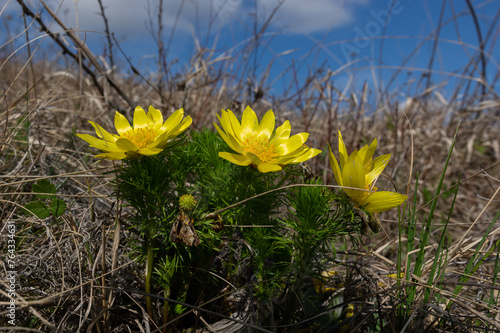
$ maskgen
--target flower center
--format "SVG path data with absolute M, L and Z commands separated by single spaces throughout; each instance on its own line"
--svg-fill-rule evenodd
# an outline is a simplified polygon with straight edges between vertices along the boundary
M 275 143 L 271 143 L 265 138 L 260 138 L 254 135 L 249 135 L 243 142 L 243 149 L 245 153 L 251 153 L 255 155 L 263 162 L 268 162 L 272 160 L 279 155 L 276 151 Z
M 370 191 L 377 192 L 377 188 L 376 186 L 372 186 L 373 183 L 369 184 L 366 184 L 365 189 L 367 191 L 363 191 L 361 202 L 365 202 L 363 201 L 373 193 L 371 192 L 367 192 Z
M 158 131 L 155 131 L 153 126 L 148 125 L 143 127 L 135 129 L 134 128 L 130 129 L 127 133 L 122 136 L 132 142 L 140 148 L 144 148 L 155 140 Z

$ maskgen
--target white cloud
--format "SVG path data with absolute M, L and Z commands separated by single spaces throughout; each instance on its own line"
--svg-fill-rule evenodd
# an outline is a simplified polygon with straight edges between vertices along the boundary
M 190 32 L 193 28 L 206 29 L 211 22 L 213 28 L 220 28 L 223 23 L 233 16 L 240 10 L 243 0 L 164 0 L 163 5 L 163 19 L 164 30 L 168 35 L 170 30 L 175 26 L 177 32 Z M 159 0 L 102 0 L 105 12 L 110 28 L 119 38 L 130 37 L 144 37 L 152 25 L 157 26 L 159 7 Z M 59 10 L 59 15 L 69 27 L 76 28 L 77 24 L 80 30 L 104 31 L 104 24 L 99 5 L 97 0 L 65 0 Z M 58 8 L 60 1 L 53 0 L 49 2 L 54 11 Z
M 277 12 L 271 23 L 273 27 L 287 33 L 310 33 L 326 31 L 353 22 L 355 9 L 367 3 L 371 0 L 285 0 Z M 210 23 L 214 32 L 231 22 L 235 18 L 245 21 L 255 12 L 253 1 L 233 0 L 164 0 L 163 7 L 163 22 L 166 33 L 175 26 L 178 32 L 190 32 L 194 29 L 207 29 Z M 159 0 L 102 0 L 111 30 L 120 38 L 146 36 L 151 21 L 156 27 Z M 78 23 L 79 29 L 104 32 L 104 25 L 97 0 L 62 0 L 62 5 L 59 11 L 59 15 L 69 27 L 76 28 Z M 262 19 L 267 18 L 278 4 L 280 0 L 257 0 L 258 14 Z M 50 0 L 49 5 L 55 11 L 58 7 L 61 0 Z M 40 5 L 37 0 L 32 0 L 33 9 Z
M 273 23 L 275 27 L 282 27 L 284 32 L 299 33 L 310 33 L 327 31 L 344 25 L 354 21 L 354 10 L 361 5 L 367 4 L 370 0 L 285 0 L 277 12 Z M 277 6 L 279 1 L 275 0 L 258 0 L 259 6 L 263 11 L 265 15 L 270 15 L 273 9 Z
M 255 1 L 235 0 L 163 0 L 163 8 L 164 40 L 168 37 L 175 25 L 175 35 L 177 39 L 181 33 L 190 34 L 194 30 L 198 37 L 203 37 L 210 25 L 212 33 L 216 33 L 222 29 L 231 28 L 231 24 L 237 24 L 241 25 L 246 23 L 249 28 L 255 12 Z M 272 28 L 284 33 L 295 34 L 307 34 L 317 32 L 324 32 L 347 24 L 354 21 L 355 9 L 367 4 L 370 0 L 285 0 L 271 21 Z M 152 38 L 150 33 L 151 23 L 156 30 L 159 0 L 102 0 L 111 30 L 119 40 L 143 40 Z M 104 24 L 99 5 L 97 0 L 47 0 L 48 5 L 69 28 L 85 31 L 87 40 L 98 38 L 104 38 Z M 269 16 L 281 0 L 255 0 L 257 5 L 259 24 Z M 38 0 L 25 0 L 33 11 L 44 11 Z M 5 12 L 9 13 L 14 7 L 18 7 L 14 11 L 20 13 L 20 9 L 15 1 L 11 1 Z M 52 30 L 59 30 L 53 25 Z

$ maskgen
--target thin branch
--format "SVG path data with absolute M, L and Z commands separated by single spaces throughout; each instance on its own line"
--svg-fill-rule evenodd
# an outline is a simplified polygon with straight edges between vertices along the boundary
M 109 50 L 108 57 L 110 64 L 111 69 L 113 70 L 114 68 L 113 47 L 113 44 L 111 38 L 111 33 L 109 27 L 107 16 L 105 14 L 105 9 L 102 3 L 102 0 L 98 0 L 98 1 L 103 19 L 105 27 L 106 36 Z
M 129 106 L 133 108 L 133 104 L 126 94 L 122 91 L 110 76 L 106 73 L 97 60 L 94 55 L 80 38 L 74 34 L 72 30 L 68 29 L 64 24 L 50 8 L 46 4 L 43 0 L 40 1 L 49 14 L 63 29 L 68 36 L 75 44 L 84 57 L 86 57 L 97 70 L 99 74 L 104 76 L 116 92 L 126 101 Z M 52 32 L 44 23 L 40 15 L 34 13 L 25 5 L 24 0 L 17 0 L 21 6 L 24 13 L 34 18 L 39 23 L 41 30 L 45 32 L 60 46 L 63 51 L 63 54 L 67 54 L 74 59 L 78 59 L 78 55 L 71 51 L 60 38 L 58 33 Z M 90 77 L 101 95 L 105 98 L 104 90 L 101 84 L 99 83 L 95 74 L 90 67 L 82 63 L 82 67 Z
M 480 51 L 480 57 L 482 66 L 482 70 L 481 74 L 483 81 L 481 84 L 482 86 L 482 92 L 480 98 L 481 101 L 484 97 L 486 93 L 486 88 L 485 84 L 486 80 L 486 62 L 484 50 L 484 42 L 482 36 L 481 29 L 475 12 L 474 8 L 471 3 L 470 0 L 465 0 L 473 19 L 476 32 L 478 36 L 479 47 Z

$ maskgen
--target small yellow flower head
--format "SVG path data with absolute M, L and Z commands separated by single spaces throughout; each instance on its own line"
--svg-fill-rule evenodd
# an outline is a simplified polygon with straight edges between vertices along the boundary
M 135 108 L 132 127 L 129 122 L 123 115 L 118 112 L 115 115 L 115 127 L 118 135 L 109 133 L 99 125 L 94 122 L 89 121 L 94 128 L 98 137 L 97 138 L 88 134 L 77 134 L 77 136 L 86 141 L 93 147 L 101 150 L 104 152 L 95 157 L 113 160 L 120 160 L 126 158 L 139 158 L 145 156 L 158 154 L 169 142 L 188 128 L 192 122 L 190 115 L 183 119 L 184 113 L 182 109 L 175 111 L 164 123 L 162 112 L 150 106 L 147 114 L 141 106 Z
M 356 188 L 363 190 L 358 190 L 347 188 L 342 188 L 345 192 L 355 203 L 360 208 L 372 213 L 378 213 L 398 206 L 406 200 L 407 196 L 395 192 L 385 191 L 378 191 L 374 185 L 377 179 L 390 160 L 391 154 L 382 155 L 372 160 L 377 144 L 376 138 L 369 147 L 366 145 L 359 150 L 355 150 L 351 155 L 348 155 L 340 130 L 338 133 L 339 141 L 339 155 L 340 165 L 329 146 L 329 154 L 330 164 L 337 182 L 341 186 Z
M 346 314 L 346 318 L 349 318 L 353 316 L 354 312 L 354 308 L 353 304 L 348 304 Z
M 313 284 L 315 289 L 317 293 L 324 293 L 328 292 L 335 291 L 338 289 L 335 287 L 343 288 L 343 284 L 341 283 L 336 283 L 336 287 L 328 286 L 325 286 L 325 282 L 327 281 L 331 283 L 333 281 L 328 281 L 333 278 L 338 277 L 339 274 L 340 273 L 334 270 L 330 270 L 332 271 L 323 271 L 321 275 L 322 279 L 317 278 L 313 278 Z
M 401 272 L 399 275 L 395 273 L 393 274 L 388 274 L 387 277 L 391 279 L 400 279 L 404 278 L 405 275 L 404 272 Z M 379 287 L 382 288 L 386 288 L 388 287 L 386 283 L 384 281 L 380 280 L 378 283 Z
M 195 198 L 191 195 L 189 194 L 185 194 L 179 198 L 179 205 L 181 210 L 186 211 L 184 212 L 190 211 L 195 208 L 197 202 Z
M 232 111 L 223 109 L 220 117 L 217 115 L 223 130 L 214 124 L 218 132 L 224 140 L 236 154 L 225 152 L 220 152 L 219 156 L 237 165 L 246 166 L 251 164 L 257 167 L 259 171 L 263 173 L 281 170 L 283 165 L 303 162 L 321 153 L 320 150 L 308 147 L 304 144 L 310 134 L 303 132 L 290 137 L 291 127 L 287 120 L 275 130 L 275 116 L 272 110 L 268 111 L 259 122 L 255 113 L 249 106 L 243 112 L 241 124 Z

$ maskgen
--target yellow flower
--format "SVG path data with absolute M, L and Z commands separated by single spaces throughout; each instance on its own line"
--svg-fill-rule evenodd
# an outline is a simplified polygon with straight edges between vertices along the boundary
M 115 127 L 118 135 L 109 133 L 103 128 L 95 122 L 89 121 L 94 128 L 99 138 L 86 134 L 77 134 L 77 136 L 86 141 L 93 147 L 104 151 L 96 157 L 114 160 L 118 160 L 126 158 L 139 158 L 143 155 L 155 155 L 162 151 L 165 146 L 174 138 L 186 130 L 193 121 L 189 115 L 183 120 L 184 113 L 183 109 L 177 110 L 164 122 L 161 111 L 150 106 L 147 115 L 141 106 L 135 108 L 132 127 L 129 122 L 123 115 L 118 112 L 115 115 Z
M 251 164 L 257 167 L 259 171 L 264 173 L 281 170 L 283 165 L 303 162 L 322 152 L 320 150 L 308 147 L 304 144 L 310 134 L 303 132 L 290 137 L 291 128 L 290 123 L 286 121 L 274 131 L 275 127 L 275 116 L 272 110 L 268 111 L 259 122 L 255 113 L 249 106 L 243 112 L 241 124 L 231 110 L 222 110 L 221 116 L 217 116 L 224 131 L 214 124 L 218 132 L 223 139 L 236 154 L 225 152 L 220 152 L 219 156 L 237 165 L 246 166 Z
M 354 312 L 354 308 L 353 304 L 348 304 L 346 313 L 346 318 L 349 318 L 353 316 Z
M 378 213 L 398 206 L 406 200 L 407 196 L 395 192 L 385 191 L 377 192 L 377 188 L 374 185 L 377 179 L 389 161 L 391 156 L 390 154 L 382 155 L 372 160 L 377 144 L 376 138 L 369 147 L 366 145 L 359 150 L 354 151 L 351 155 L 348 155 L 340 130 L 338 134 L 339 140 L 339 155 L 340 165 L 329 147 L 329 152 L 330 164 L 337 182 L 340 186 L 344 186 L 343 190 L 355 203 L 359 207 L 371 213 Z M 356 188 L 363 190 L 351 189 Z
M 330 282 L 330 285 L 331 283 L 333 278 L 339 278 L 339 272 L 335 271 L 336 270 L 333 270 L 329 271 L 323 271 L 321 275 L 321 279 L 319 278 L 314 278 L 312 279 L 314 287 L 317 293 L 324 293 L 328 292 L 335 291 L 339 288 L 343 288 L 343 283 L 341 282 L 336 282 L 335 285 L 336 287 L 329 286 L 325 286 L 326 282 Z
M 391 279 L 400 279 L 404 278 L 405 275 L 402 271 L 399 275 L 395 273 L 391 274 L 388 274 L 387 277 Z M 382 288 L 387 288 L 388 286 L 384 281 L 380 280 L 378 283 L 379 287 Z

